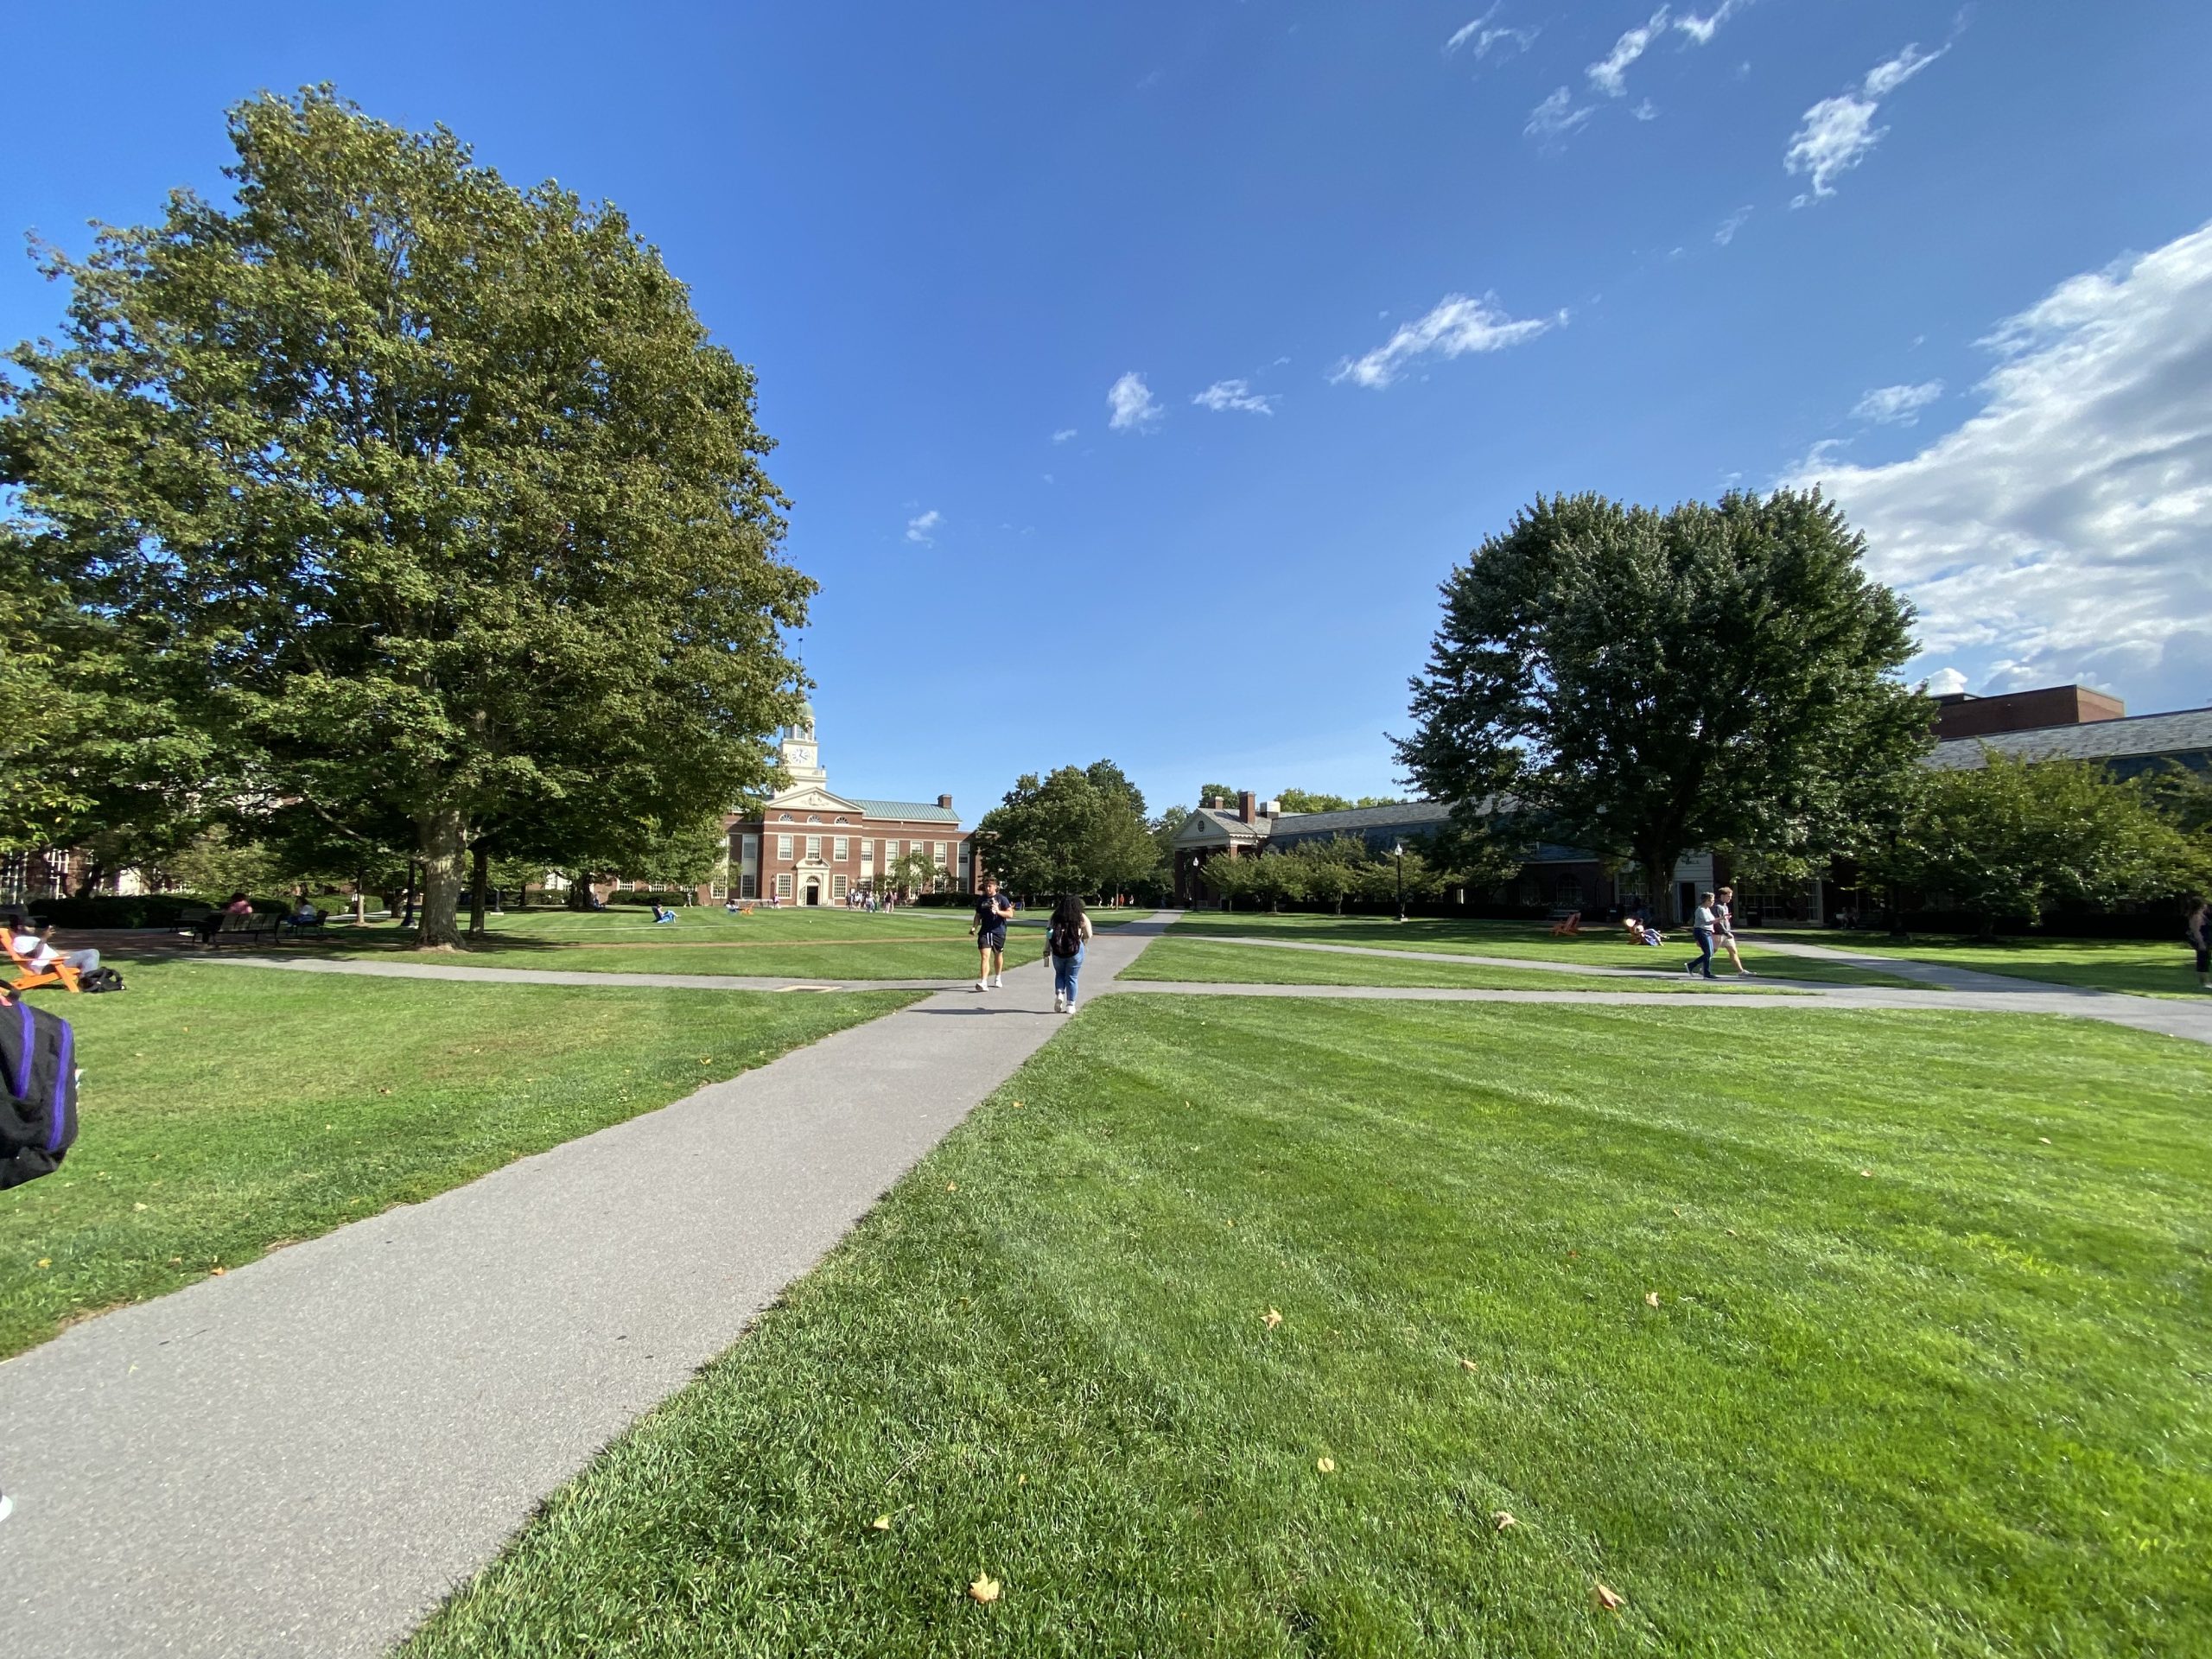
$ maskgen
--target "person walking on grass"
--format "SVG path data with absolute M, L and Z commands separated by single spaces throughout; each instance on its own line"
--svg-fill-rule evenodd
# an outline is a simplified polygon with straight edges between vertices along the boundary
M 973 989 L 978 992 L 1003 988 L 1003 955 L 1007 937 L 1007 924 L 1014 909 L 1010 902 L 999 894 L 996 879 L 987 877 L 976 902 L 973 928 L 980 953 L 979 978 Z
M 1714 944 L 1715 912 L 1713 908 L 1716 895 L 1708 890 L 1700 893 L 1692 919 L 1693 937 L 1700 956 L 1685 963 L 1684 972 L 1693 974 L 1701 973 L 1708 981 L 1716 978 L 1713 968 Z
M 1719 888 L 1713 905 L 1715 940 L 1717 944 L 1726 952 L 1739 976 L 1751 976 L 1743 962 L 1732 925 L 1733 887 L 1725 886 Z
M 1058 1013 L 1072 1013 L 1076 1007 L 1078 976 L 1085 947 L 1094 931 L 1079 897 L 1065 893 L 1057 901 L 1048 924 L 1047 945 L 1054 977 L 1054 1010 Z
M 2204 898 L 2196 897 L 2190 899 L 2185 925 L 2185 936 L 2194 950 L 2195 966 L 2201 990 L 2212 991 L 2212 912 Z

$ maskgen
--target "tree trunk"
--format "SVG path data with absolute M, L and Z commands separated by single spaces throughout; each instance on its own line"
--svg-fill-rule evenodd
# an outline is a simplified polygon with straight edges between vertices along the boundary
M 416 908 L 418 900 L 418 862 L 411 858 L 408 861 L 405 885 L 403 890 L 404 906 L 401 925 L 403 931 L 412 931 L 416 925 Z
M 1638 861 L 1645 887 L 1644 899 L 1655 918 L 1662 925 L 1675 925 L 1684 919 L 1676 914 L 1672 873 L 1673 860 L 1661 861 L 1646 857 Z
M 365 921 L 365 869 L 357 868 L 356 891 L 354 896 L 354 920 L 357 925 L 364 925 Z
M 417 937 L 418 949 L 454 949 L 461 944 L 456 915 L 465 880 L 466 831 L 461 815 L 456 808 L 442 806 L 433 809 L 417 820 L 423 880 L 423 903 Z
M 488 874 L 488 847 L 480 840 L 471 849 L 471 920 L 467 934 L 472 938 L 481 938 L 486 932 L 486 890 Z

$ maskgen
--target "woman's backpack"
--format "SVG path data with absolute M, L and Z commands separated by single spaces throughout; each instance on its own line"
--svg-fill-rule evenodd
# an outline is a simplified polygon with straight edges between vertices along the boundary
M 1061 957 L 1071 957 L 1079 953 L 1084 943 L 1079 922 L 1065 919 L 1054 919 L 1048 935 L 1048 948 L 1052 955 Z
M 77 1091 L 73 1029 L 67 1021 L 18 997 L 0 1004 L 0 1188 L 10 1187 L 52 1172 L 60 1166 L 77 1134 Z
M 118 992 L 125 988 L 123 977 L 118 969 L 102 965 L 81 975 L 79 982 L 79 991 L 88 993 Z

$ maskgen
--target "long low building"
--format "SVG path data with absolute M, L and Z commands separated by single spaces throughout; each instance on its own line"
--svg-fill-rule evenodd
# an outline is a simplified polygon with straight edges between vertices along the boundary
M 1945 770 L 1980 767 L 1991 752 L 2036 761 L 2063 760 L 2100 763 L 2123 778 L 2177 766 L 2212 777 L 2212 707 L 2131 717 L 2120 699 L 2075 684 L 1984 696 L 1955 693 L 1937 699 L 1936 740 L 1925 764 Z M 1289 813 L 1247 791 L 1234 803 L 1210 800 L 1192 814 L 1173 838 L 1173 887 L 1178 902 L 1203 901 L 1208 895 L 1202 872 L 1211 858 L 1250 856 L 1342 836 L 1357 836 L 1380 855 L 1400 842 L 1435 834 L 1449 819 L 1450 805 L 1429 801 L 1319 813 Z M 1633 872 L 1608 873 L 1605 861 L 1586 849 L 1546 842 L 1536 847 L 1513 883 L 1495 893 L 1459 893 L 1455 903 L 1599 912 L 1637 896 Z M 1859 909 L 1862 896 L 1829 881 L 1739 890 L 1737 908 L 1745 920 L 1820 924 L 1837 914 Z M 1697 894 L 1729 874 L 1709 853 L 1682 859 L 1673 875 L 1677 913 L 1686 913 Z

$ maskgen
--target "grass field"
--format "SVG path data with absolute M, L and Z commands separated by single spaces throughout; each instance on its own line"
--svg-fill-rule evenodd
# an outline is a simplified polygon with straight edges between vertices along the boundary
M 1243 935 L 1375 948 L 1531 959 L 1612 968 L 1675 970 L 1696 952 L 1686 931 L 1678 931 L 1659 949 L 1637 946 L 1619 930 L 1599 929 L 1573 938 L 1553 938 L 1548 924 L 1411 918 L 1402 925 L 1389 918 L 1209 912 L 1187 912 L 1172 929 L 1170 938 Z M 1914 982 L 1872 970 L 1767 953 L 1746 944 L 1743 953 L 1755 976 L 1768 973 L 1813 982 L 1908 988 Z M 1716 958 L 1716 974 L 1731 977 L 1734 971 L 1724 955 Z
M 432 1197 L 517 1158 L 632 1116 L 913 1000 L 915 993 L 810 995 L 414 982 L 187 963 L 129 963 L 126 994 L 66 999 L 82 1068 L 79 1141 L 60 1172 L 0 1196 L 0 1358 L 43 1341 L 69 1320 L 112 1305 L 145 1299 L 390 1206 Z
M 676 923 L 656 925 L 647 912 L 621 908 L 594 914 L 538 912 L 494 918 L 485 940 L 470 947 L 466 960 L 487 967 L 548 967 L 576 971 L 704 974 L 804 979 L 957 979 L 974 975 L 977 961 L 966 908 L 912 909 L 873 915 L 836 908 L 757 910 L 749 916 L 730 917 L 718 906 L 680 909 Z M 453 961 L 451 954 L 418 952 L 395 925 L 335 930 L 330 940 L 296 947 L 343 957 Z M 1010 967 L 1039 958 L 1044 947 L 1042 930 L 1016 926 L 1009 933 L 1006 960 Z
M 1378 986 L 1555 991 L 1674 992 L 1729 995 L 1789 991 L 1759 978 L 1746 982 L 1731 976 L 1712 983 L 1679 973 L 1648 980 L 1466 963 L 1278 950 L 1204 938 L 1185 938 L 1171 935 L 1151 944 L 1122 978 L 1125 981 L 1178 981 L 1206 983 Z M 1679 969 L 1679 961 L 1663 964 Z
M 2063 984 L 2141 995 L 2206 997 L 2197 987 L 2192 952 L 2183 941 L 2119 941 L 2006 938 L 1987 942 L 1970 938 L 1918 938 L 1900 947 L 1879 931 L 1822 934 L 1812 942 L 1877 956 L 1896 957 Z
M 2212 1619 L 2211 1052 L 2088 1022 L 1940 1014 L 1734 1016 L 1725 1011 L 1176 1000 L 1125 994 L 1090 1007 L 909 1178 L 744 1340 L 603 1456 L 402 1650 L 408 1656 L 912 1655 L 2145 1656 L 2202 1651 Z M 982 1575 L 1003 1587 L 988 1606 L 964 1593 Z

